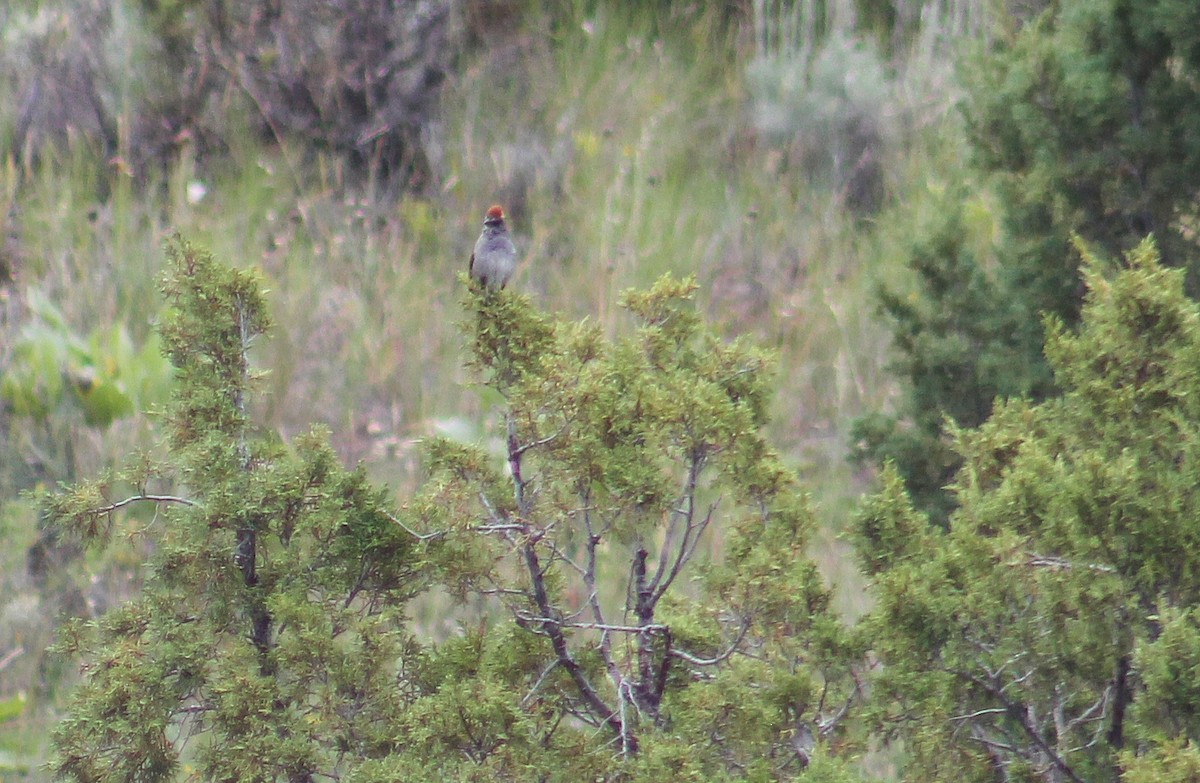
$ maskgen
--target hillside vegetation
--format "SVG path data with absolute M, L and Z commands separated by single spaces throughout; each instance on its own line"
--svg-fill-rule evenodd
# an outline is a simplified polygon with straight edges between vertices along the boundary
M 1196 635 L 1191 568 L 1194 306 L 1197 13 L 1189 3 L 814 0 L 708 3 L 267 3 L 31 0 L 0 9 L 0 222 L 0 427 L 8 457 L 0 466 L 0 779 L 409 780 L 1187 780 L 1197 766 L 1189 679 L 1172 668 Z M 487 206 L 503 203 L 522 259 L 508 292 L 470 292 L 463 271 Z

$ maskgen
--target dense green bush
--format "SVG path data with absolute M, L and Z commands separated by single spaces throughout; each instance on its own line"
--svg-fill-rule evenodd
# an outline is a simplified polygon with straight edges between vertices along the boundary
M 342 469 L 321 432 L 287 443 L 254 427 L 247 410 L 255 379 L 247 351 L 269 326 L 258 281 L 177 240 L 164 287 L 170 306 L 160 331 L 177 380 L 163 423 L 169 453 L 47 497 L 45 510 L 61 535 L 99 549 L 118 537 L 143 540 L 149 556 L 142 594 L 93 621 L 64 628 L 62 650 L 84 656 L 83 680 L 55 734 L 54 773 L 73 781 L 168 780 L 181 773 L 213 779 L 306 781 L 336 776 L 351 780 L 662 780 L 663 776 L 715 780 L 793 780 L 811 766 L 825 780 L 850 780 L 849 763 L 831 757 L 832 747 L 853 748 L 845 732 L 861 693 L 861 653 L 830 608 L 830 594 L 805 551 L 815 522 L 792 477 L 763 439 L 768 396 L 765 356 L 741 342 L 726 343 L 703 328 L 690 300 L 695 285 L 665 279 L 648 292 L 624 296 L 639 328 L 628 338 L 611 342 L 593 325 L 554 322 L 508 291 L 468 294 L 472 362 L 504 417 L 502 463 L 473 445 L 441 438 L 428 442 L 428 481 L 395 512 L 361 472 Z M 406 612 L 417 595 L 449 603 L 445 643 L 417 642 Z M 724 538 L 724 556 L 702 564 L 714 532 Z M 126 516 L 135 505 L 155 508 L 150 521 Z M 472 620 L 468 606 L 493 607 Z
M 1151 242 L 1130 253 L 1127 268 L 1110 277 L 1095 256 L 1085 256 L 1088 290 L 1078 334 L 1051 318 L 1046 353 L 1063 395 L 1040 403 L 1017 399 L 1003 404 L 977 430 L 955 430 L 955 450 L 964 462 L 952 487 L 959 505 L 944 532 L 914 509 L 896 472 L 888 470 L 883 490 L 865 504 L 856 532 L 860 562 L 874 580 L 879 605 L 863 623 L 882 665 L 875 683 L 872 711 L 886 737 L 901 738 L 911 759 L 905 771 L 910 780 L 969 780 L 1116 781 L 1129 769 L 1129 780 L 1186 780 L 1195 762 L 1192 746 L 1200 737 L 1196 708 L 1195 608 L 1200 601 L 1198 475 L 1200 448 L 1200 308 L 1184 294 L 1183 271 L 1163 269 Z
M 904 259 L 916 277 L 915 296 L 900 288 L 885 295 L 882 306 L 894 324 L 900 376 L 908 388 L 897 418 L 875 417 L 862 421 L 857 432 L 862 453 L 878 462 L 892 458 L 919 504 L 943 522 L 949 501 L 942 488 L 957 464 L 946 456 L 944 419 L 968 428 L 982 423 L 997 396 L 1028 395 L 1041 399 L 1055 392 L 1042 353 L 1041 316 L 1051 313 L 1069 325 L 1077 323 L 1083 290 L 1070 237 L 1079 235 L 1100 254 L 1114 259 L 1152 233 L 1166 263 L 1188 269 L 1188 291 L 1199 291 L 1194 224 L 1200 178 L 1200 46 L 1200 12 L 1190 0 L 1098 3 L 1074 0 L 1053 5 L 986 55 L 970 60 L 962 72 L 970 94 L 964 106 L 974 166 L 958 187 L 995 191 L 1003 236 L 983 255 L 968 241 L 971 226 L 955 202 L 964 200 L 962 191 L 947 193 L 944 218 L 913 239 Z

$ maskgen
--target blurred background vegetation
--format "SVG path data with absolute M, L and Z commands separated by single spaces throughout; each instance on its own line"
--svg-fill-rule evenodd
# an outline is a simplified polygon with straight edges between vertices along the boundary
M 504 204 L 523 259 L 514 284 L 552 311 L 593 319 L 613 334 L 627 327 L 616 293 L 669 272 L 698 275 L 705 317 L 730 336 L 749 335 L 778 353 L 773 441 L 799 465 L 827 525 L 817 555 L 847 617 L 867 609 L 861 580 L 838 537 L 873 471 L 851 461 L 853 421 L 897 408 L 888 323 L 879 317 L 878 289 L 906 290 L 910 247 L 954 205 L 956 241 L 989 259 L 1001 233 L 991 191 L 970 173 L 957 64 L 1015 33 L 1047 4 L 1038 0 L 753 0 L 536 3 L 526 0 L 13 0 L 0 8 L 0 538 L 0 778 L 38 778 L 46 736 L 72 668 L 45 651 L 60 617 L 97 614 L 135 589 L 140 553 L 115 547 L 93 563 L 43 530 L 23 491 L 75 480 L 155 444 L 146 433 L 170 381 L 154 335 L 163 240 L 175 230 L 227 261 L 263 271 L 277 328 L 257 352 L 265 373 L 259 422 L 288 436 L 324 421 L 342 456 L 401 491 L 415 480 L 415 440 L 436 431 L 467 439 L 483 438 L 486 412 L 462 369 L 457 282 L 488 204 Z

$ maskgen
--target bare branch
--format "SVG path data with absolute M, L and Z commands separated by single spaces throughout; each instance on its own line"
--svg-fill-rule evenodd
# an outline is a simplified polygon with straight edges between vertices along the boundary
M 513 457 L 520 457 L 527 451 L 547 444 L 559 437 L 566 431 L 567 426 L 566 424 L 555 433 L 541 439 L 522 445 L 510 450 L 510 459 Z
M 1107 716 L 1107 708 L 1113 689 L 1111 685 L 1106 687 L 1100 697 L 1086 710 L 1074 718 L 1067 721 L 1065 727 L 1066 731 L 1073 730 L 1083 723 L 1098 721 L 1103 721 Z
M 721 498 L 719 498 L 710 504 L 704 518 L 695 526 L 696 533 L 693 537 L 690 545 L 684 554 L 681 562 L 684 563 L 690 561 L 703 538 L 704 533 L 711 522 L 714 516 L 715 511 L 721 502 Z M 670 579 L 662 588 L 663 592 L 673 580 L 675 575 L 673 574 Z
M 109 505 L 92 510 L 91 513 L 96 515 L 107 514 L 137 502 L 174 503 L 191 507 L 197 507 L 197 503 L 186 498 L 166 495 L 156 495 L 141 493 Z
M 738 635 L 725 651 L 712 658 L 705 659 L 697 657 L 677 649 L 669 650 L 671 655 L 696 666 L 714 666 L 726 660 L 736 652 L 747 634 L 750 624 L 748 620 L 744 620 Z
M 477 587 L 476 589 L 480 595 L 486 595 L 503 597 L 506 596 L 512 596 L 524 598 L 528 598 L 528 592 L 518 589 L 501 587 L 487 588 Z
M 530 526 L 523 523 L 499 523 L 477 526 L 472 529 L 476 532 L 488 533 L 505 532 L 526 532 Z
M 1016 754 L 1019 750 L 1012 745 L 989 739 L 978 733 L 973 733 L 971 739 L 990 748 Z
M 549 539 L 542 538 L 541 542 L 548 546 L 555 558 L 567 564 L 573 570 L 581 576 L 586 576 L 586 570 L 578 564 L 569 556 L 556 544 Z M 541 534 L 544 535 L 545 531 Z
M 692 558 L 706 530 L 712 519 L 719 500 L 710 505 L 705 518 L 698 523 L 694 522 L 695 506 L 695 495 L 700 475 L 705 463 L 705 454 L 699 454 L 694 456 L 689 467 L 688 475 L 679 508 L 672 512 L 672 523 L 662 549 L 658 568 L 650 584 L 651 596 L 649 602 L 652 606 L 659 601 L 678 575 L 685 564 Z M 671 533 L 677 519 L 684 522 L 684 532 L 675 556 L 671 558 L 670 567 L 664 578 L 664 569 L 667 564 Z
M 643 626 L 632 626 L 582 622 L 572 622 L 570 623 L 562 623 L 563 627 L 567 627 L 585 630 L 600 630 L 608 632 L 628 633 L 657 632 L 664 632 L 668 630 L 668 626 L 661 624 L 651 624 Z
M 446 536 L 444 531 L 436 531 L 425 534 L 418 533 L 410 528 L 398 518 L 389 512 L 383 511 L 389 520 L 396 524 L 406 532 L 420 541 L 429 540 Z
M 506 416 L 508 433 L 507 440 L 508 458 L 510 470 L 513 481 L 515 498 L 517 505 L 517 512 L 521 519 L 528 519 L 531 514 L 531 505 L 525 491 L 528 483 L 522 476 L 522 452 L 519 447 L 516 427 L 516 423 L 511 416 Z
M 1041 555 L 1031 552 L 1026 552 L 1027 560 L 1022 564 L 1037 567 L 1045 567 L 1062 570 L 1067 570 L 1080 567 L 1105 573 L 1115 573 L 1115 568 L 1104 564 L 1090 563 L 1080 565 L 1061 557 L 1055 556 Z M 1013 563 L 1009 565 L 1018 565 L 1022 563 Z
M 525 540 L 519 547 L 531 587 L 531 597 L 541 617 L 531 622 L 540 623 L 540 631 L 549 638 L 558 663 L 565 669 L 591 716 L 609 727 L 622 741 L 623 750 L 629 755 L 637 752 L 637 739 L 630 732 L 630 728 L 614 709 L 608 706 L 598 693 L 581 665 L 572 655 L 565 635 L 563 623 L 552 606 L 545 584 L 545 570 L 541 565 L 534 541 Z M 510 415 L 507 419 L 507 445 L 508 459 L 519 518 L 525 520 L 531 517 L 532 505 L 526 493 L 527 481 L 522 475 L 522 456 L 525 450 L 518 442 L 516 423 Z
M 619 734 L 621 740 L 623 753 L 628 756 L 636 752 L 637 746 L 636 738 L 631 735 L 628 730 L 629 723 L 625 716 L 626 705 L 631 704 L 637 709 L 633 686 L 626 680 L 622 679 L 618 689 L 621 730 Z
M 548 636 L 559 662 L 567 671 L 592 715 L 610 726 L 623 740 L 623 746 L 632 743 L 632 753 L 636 748 L 636 741 L 631 738 L 626 742 L 628 728 L 612 709 L 601 699 L 580 665 L 570 653 L 561 622 L 553 618 L 553 612 L 545 586 L 544 577 L 534 546 L 527 542 L 522 548 L 527 571 L 530 576 L 535 604 L 543 616 L 540 620 L 543 632 Z
M 490 519 L 496 524 L 502 524 L 504 518 L 498 513 L 484 492 L 480 491 L 478 494 L 481 503 L 487 511 Z
M 591 509 L 585 492 L 583 511 L 583 518 L 585 530 L 587 537 L 586 552 L 587 558 L 585 570 L 582 576 L 585 586 L 589 592 L 588 602 L 592 609 L 594 622 L 604 623 L 604 615 L 599 602 L 596 574 L 597 560 L 597 550 L 601 540 L 601 536 L 595 533 L 591 518 Z M 610 659 L 610 647 L 608 643 L 607 634 L 602 638 L 601 645 L 602 649 L 605 653 L 606 660 Z
M 671 577 L 667 577 L 668 562 L 671 558 L 669 554 L 675 533 L 681 522 L 684 528 L 683 541 L 680 546 L 679 553 L 673 560 L 672 571 L 677 571 L 679 565 L 679 558 L 686 549 L 688 536 L 692 528 L 692 521 L 695 511 L 695 496 L 704 460 L 702 453 L 691 453 L 689 457 L 688 470 L 679 504 L 672 512 L 667 532 L 660 551 L 659 564 L 649 584 L 650 592 L 656 592 L 664 577 L 669 581 Z
M 1085 783 L 1059 753 L 1052 747 L 1034 724 L 1028 710 L 1020 703 L 1012 699 L 1000 688 L 966 671 L 958 670 L 946 670 L 982 688 L 1005 707 L 1008 715 L 1018 723 L 1028 737 L 1034 744 L 1059 771 L 1076 783 Z
M 588 604 L 592 612 L 593 621 L 599 626 L 606 625 L 605 615 L 600 604 L 596 573 L 598 548 L 603 538 L 603 532 L 597 532 L 594 528 L 592 520 L 592 507 L 590 501 L 590 490 L 584 489 L 581 494 L 584 527 L 587 535 L 586 554 L 586 567 L 582 578 L 588 591 Z M 623 675 L 613 656 L 611 637 L 607 630 L 602 630 L 599 643 L 599 649 L 608 675 L 613 687 L 619 690 Z
M 686 546 L 686 535 L 691 526 L 692 506 L 695 497 L 686 490 L 680 506 L 672 510 L 665 534 L 660 548 L 658 562 L 654 575 L 649 584 L 651 592 L 656 591 L 660 582 L 668 571 L 671 563 L 671 554 L 678 531 L 683 525 L 685 541 L 680 548 L 681 553 Z
M 520 707 L 525 708 L 532 699 L 548 676 L 560 665 L 560 661 L 554 660 L 550 664 L 540 675 L 524 698 L 520 701 Z
M 1024 674 L 1014 678 L 1005 684 L 1001 689 L 1003 691 L 1008 690 L 1010 687 L 1023 684 L 1030 679 L 1037 669 L 1032 668 Z
M 182 706 L 174 711 L 178 714 L 197 714 L 212 711 L 216 709 L 216 707 L 211 705 L 195 704 L 193 705 Z
M 819 736 L 825 737 L 831 734 L 845 717 L 848 713 L 851 706 L 859 695 L 857 687 L 846 699 L 840 708 L 831 716 L 827 719 L 820 719 L 819 716 L 816 722 Z
M 1005 708 L 988 708 L 969 713 L 951 717 L 947 720 L 954 721 L 970 721 L 988 715 L 1000 715 L 1007 714 L 1008 710 Z

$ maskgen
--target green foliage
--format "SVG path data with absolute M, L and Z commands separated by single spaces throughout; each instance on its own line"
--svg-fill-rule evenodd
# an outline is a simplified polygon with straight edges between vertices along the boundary
M 165 415 L 168 454 L 45 499 L 46 514 L 62 535 L 99 547 L 125 536 L 143 540 L 150 555 L 142 593 L 99 619 L 64 628 L 60 649 L 84 656 L 83 679 L 55 735 L 51 769 L 59 779 L 81 781 L 170 780 L 308 781 L 332 776 L 362 781 L 783 780 L 812 769 L 817 780 L 850 780 L 850 762 L 830 755 L 860 694 L 854 669 L 862 654 L 829 609 L 830 594 L 805 552 L 815 522 L 791 475 L 761 437 L 768 406 L 766 356 L 741 342 L 726 343 L 703 328 L 691 302 L 696 284 L 663 279 L 648 292 L 627 292 L 622 300 L 639 325 L 630 337 L 612 341 L 591 325 L 554 322 L 510 292 L 469 292 L 472 362 L 504 409 L 508 479 L 480 449 L 438 438 L 429 442 L 430 477 L 398 518 L 360 471 L 344 471 L 320 431 L 286 444 L 253 428 L 246 405 L 256 386 L 247 351 L 269 325 L 258 281 L 175 238 L 163 287 L 169 306 L 160 329 L 177 384 Z M 435 646 L 421 647 L 410 638 L 403 607 L 436 576 L 454 596 L 496 598 L 508 613 Z M 712 529 L 726 537 L 726 554 L 700 567 Z M 140 503 L 155 507 L 149 522 L 122 512 Z M 610 594 L 615 573 L 629 582 L 624 595 Z
M 1200 123 L 1200 88 L 1195 79 L 1200 70 L 1200 10 L 1188 0 L 1094 3 L 1078 0 L 1059 4 L 967 74 L 974 80 L 968 117 L 980 166 L 997 174 L 1007 210 L 1014 253 L 1013 279 L 1026 294 L 1026 306 L 1068 317 L 1078 312 L 1080 294 L 1066 248 L 1071 232 L 1077 233 L 1111 257 L 1130 250 L 1148 234 L 1154 234 L 1164 261 L 1172 266 L 1192 265 L 1195 245 L 1186 221 L 1194 212 L 1193 196 L 1200 167 L 1200 144 L 1194 130 Z
M 165 400 L 165 391 L 170 372 L 154 340 L 137 349 L 122 327 L 96 328 L 86 339 L 73 332 L 58 308 L 34 289 L 29 295 L 28 306 L 32 317 L 15 340 L 11 361 L 0 379 L 0 397 L 16 415 L 42 422 L 69 405 L 77 405 L 87 425 L 102 428 L 133 413 L 136 406 L 148 406 Z
M 900 373 L 908 387 L 899 422 L 877 417 L 858 425 L 864 453 L 879 462 L 894 460 L 918 505 L 942 522 L 952 503 L 941 489 L 958 464 L 947 456 L 943 418 L 965 428 L 979 425 L 997 396 L 1028 395 L 1040 400 L 1053 393 L 1042 354 L 1041 315 L 1050 313 L 1072 327 L 1078 320 L 1083 292 L 1070 237 L 1078 235 L 1102 256 L 1113 260 L 1153 233 L 1165 263 L 1188 268 L 1188 292 L 1197 292 L 1194 231 L 1196 184 L 1200 179 L 1200 47 L 1196 43 L 1198 12 L 1190 0 L 1099 3 L 1071 0 L 1054 5 L 989 54 L 968 61 L 966 117 L 974 166 L 966 178 L 974 189 L 994 189 L 1005 236 L 992 251 L 980 257 L 968 241 L 969 225 L 949 201 L 945 219 L 919 235 L 906 257 L 918 281 L 914 303 L 902 294 L 886 294 L 882 305 L 894 322 Z
M 894 346 L 899 353 L 892 368 L 906 383 L 909 393 L 904 410 L 906 423 L 882 414 L 869 415 L 856 422 L 857 457 L 894 463 L 916 504 L 938 522 L 943 520 L 953 504 L 943 490 L 960 464 L 942 434 L 946 419 L 961 427 L 978 427 L 989 415 L 994 398 L 1028 394 L 1043 397 L 1053 388 L 1040 355 L 1040 331 L 1035 320 L 1017 319 L 1009 303 L 996 295 L 998 281 L 987 270 L 972 223 L 975 219 L 965 186 L 957 185 L 930 196 L 934 203 L 906 250 L 920 289 L 909 296 L 887 289 L 880 293 L 882 309 L 892 321 Z
M 1134 711 L 1147 738 L 1160 741 L 1181 736 L 1190 738 L 1200 735 L 1200 628 L 1197 624 L 1197 611 L 1195 607 L 1185 609 L 1166 607 L 1158 618 L 1160 633 L 1157 639 L 1140 642 L 1136 657 L 1146 689 L 1145 697 L 1134 704 Z
M 1122 779 L 1125 783 L 1186 783 L 1200 779 L 1200 752 L 1191 742 L 1169 742 L 1142 756 L 1127 754 L 1123 761 L 1125 772 Z
M 1152 244 L 1146 242 L 1128 256 L 1127 267 L 1109 280 L 1095 256 L 1084 255 L 1089 289 L 1078 334 L 1051 320 L 1046 353 L 1063 396 L 1039 403 L 1018 400 L 1001 404 L 978 430 L 954 430 L 955 448 L 964 463 L 953 486 L 959 503 L 948 532 L 922 526 L 894 472 L 863 510 L 855 530 L 860 560 L 875 579 L 878 605 L 863 625 L 881 661 L 873 711 L 888 736 L 903 737 L 911 755 L 909 778 L 927 780 L 1004 777 L 1039 780 L 1116 780 L 1130 756 L 1162 755 L 1164 768 L 1181 765 L 1187 755 L 1170 743 L 1196 740 L 1194 607 L 1200 599 L 1200 576 L 1194 568 L 1200 545 L 1196 494 L 1200 448 L 1200 308 L 1184 294 L 1183 271 L 1163 269 Z
M 0 723 L 12 720 L 20 716 L 24 711 L 27 699 L 22 693 L 18 695 L 0 700 Z
M 508 482 L 481 452 L 440 439 L 428 444 L 432 476 L 413 508 L 429 543 L 429 556 L 459 594 L 495 595 L 513 619 L 502 654 L 487 641 L 469 646 L 509 657 L 506 689 L 470 691 L 474 710 L 499 697 L 509 741 L 446 756 L 460 766 L 462 754 L 500 777 L 515 776 L 517 735 L 528 742 L 530 714 L 514 709 L 512 693 L 538 706 L 547 758 L 574 756 L 572 770 L 597 769 L 607 779 L 777 780 L 798 775 L 825 743 L 839 736 L 858 692 L 851 674 L 859 655 L 829 607 L 829 593 L 805 551 L 815 522 L 792 477 L 762 438 L 769 400 L 765 355 L 741 342 L 726 343 L 703 328 L 692 303 L 695 282 L 663 278 L 647 292 L 626 292 L 621 300 L 637 322 L 633 334 L 610 342 L 594 325 L 550 322 L 517 293 L 470 292 L 467 299 L 474 320 L 466 324 L 475 366 L 503 405 Z M 453 684 L 498 669 L 471 656 L 460 661 Z M 724 556 L 703 566 L 699 563 L 713 529 L 725 539 Z M 624 761 L 612 770 L 604 760 L 616 751 Z
M 246 350 L 268 324 L 257 279 L 229 268 L 178 239 L 169 247 L 170 267 L 163 288 L 171 307 L 162 327 L 164 350 L 176 368 L 176 388 L 166 416 L 170 452 L 163 465 L 136 464 L 111 482 L 91 483 L 47 500 L 47 512 L 63 533 L 101 544 L 114 527 L 147 540 L 153 553 L 142 594 L 66 639 L 65 650 L 87 652 L 83 682 L 55 736 L 54 773 L 64 780 L 95 781 L 167 780 L 185 766 L 207 779 L 298 780 L 341 768 L 344 758 L 380 756 L 390 745 L 382 726 L 394 721 L 408 698 L 400 668 L 410 652 L 401 607 L 416 588 L 409 536 L 396 523 L 361 473 L 343 470 L 320 432 L 299 439 L 292 449 L 252 431 L 244 406 L 254 384 Z M 150 524 L 129 524 L 117 511 L 139 502 L 158 506 Z M 126 484 L 135 488 L 128 499 L 112 502 L 107 493 Z M 190 737 L 204 735 L 194 751 L 185 752 Z M 187 494 L 168 494 L 173 485 Z

